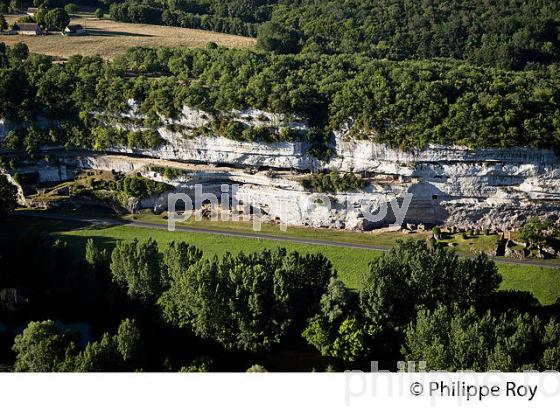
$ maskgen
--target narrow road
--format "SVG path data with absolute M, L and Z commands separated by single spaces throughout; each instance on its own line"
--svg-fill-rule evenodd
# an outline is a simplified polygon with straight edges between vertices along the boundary
M 361 249 L 379 251 L 388 251 L 391 247 L 384 246 L 331 241 L 278 236 L 260 233 L 237 232 L 225 230 L 176 226 L 174 231 L 220 235 L 232 237 L 238 237 L 254 239 L 258 239 L 305 244 L 357 249 Z M 71 221 L 93 224 L 118 225 L 124 225 L 139 228 L 150 229 L 167 230 L 167 225 L 154 223 L 130 221 L 115 219 L 103 218 L 85 217 L 48 213 L 43 213 L 22 211 L 18 211 L 16 214 L 40 218 Z M 489 256 L 489 258 L 497 262 L 510 264 L 534 266 L 547 268 L 560 269 L 560 264 L 548 264 L 533 260 L 524 260 Z

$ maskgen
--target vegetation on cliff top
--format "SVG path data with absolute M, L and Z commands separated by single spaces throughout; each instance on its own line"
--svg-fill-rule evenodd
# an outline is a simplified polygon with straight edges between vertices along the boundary
M 398 147 L 420 147 L 430 143 L 461 144 L 473 147 L 498 147 L 527 146 L 538 148 L 560 148 L 560 73 L 552 66 L 538 70 L 514 71 L 477 67 L 451 61 L 414 61 L 400 62 L 378 61 L 356 55 L 297 55 L 285 56 L 248 51 L 217 49 L 133 49 L 112 63 L 96 58 L 75 56 L 64 64 L 53 64 L 48 57 L 28 54 L 25 45 L 9 48 L 0 45 L 0 118 L 32 124 L 42 116 L 43 126 L 18 131 L 8 141 L 14 147 L 24 147 L 31 151 L 39 145 L 47 143 L 86 147 L 105 147 L 112 142 L 105 132 L 91 132 L 107 126 L 117 127 L 122 113 L 129 111 L 128 99 L 136 99 L 141 124 L 148 131 L 162 125 L 161 117 L 176 117 L 184 105 L 200 108 L 218 117 L 221 110 L 252 107 L 279 113 L 295 113 L 308 118 L 311 129 L 308 136 L 312 143 L 325 145 L 330 131 L 341 128 L 352 118 L 354 136 L 371 138 Z M 226 133 L 229 138 L 254 139 L 264 133 L 239 130 L 239 136 L 234 131 Z M 300 138 L 296 133 L 267 133 L 265 140 Z M 152 133 L 132 140 L 143 146 L 158 144 Z M 112 119 L 113 124 L 101 123 L 91 112 L 104 112 L 103 120 Z M 116 132 L 115 143 L 125 140 Z

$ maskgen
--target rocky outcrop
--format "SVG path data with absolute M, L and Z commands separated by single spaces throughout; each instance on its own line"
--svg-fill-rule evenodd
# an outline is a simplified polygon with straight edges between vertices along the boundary
M 26 206 L 27 202 L 22 188 L 20 184 L 16 181 L 10 173 L 5 170 L 1 168 L 0 169 L 0 175 L 2 175 L 6 176 L 7 180 L 16 187 L 17 191 L 16 196 L 16 200 L 19 206 Z
M 164 119 L 159 132 L 165 143 L 153 150 L 111 149 L 115 155 L 90 155 L 66 158 L 69 166 L 140 173 L 150 178 L 162 180 L 162 176 L 150 169 L 150 165 L 171 166 L 184 169 L 185 173 L 169 181 L 177 190 L 192 193 L 196 183 L 203 184 L 206 191 L 220 193 L 221 183 L 240 184 L 238 195 L 255 204 L 271 220 L 283 219 L 291 224 L 353 229 L 368 229 L 393 222 L 395 218 L 390 208 L 384 222 L 368 223 L 363 210 L 369 212 L 394 199 L 400 203 L 407 194 L 413 197 L 405 217 L 405 223 L 443 224 L 459 227 L 471 227 L 507 230 L 519 227 L 530 215 L 558 216 L 560 208 L 560 161 L 552 151 L 523 148 L 500 148 L 470 149 L 465 147 L 432 145 L 425 148 L 406 151 L 392 148 L 378 142 L 375 135 L 356 141 L 347 127 L 335 133 L 332 143 L 334 154 L 330 161 L 321 161 L 309 155 L 305 141 L 268 143 L 235 141 L 216 135 L 200 135 L 199 129 L 208 125 L 210 114 L 186 107 L 178 119 Z M 331 194 L 322 199 L 302 189 L 297 173 L 314 172 L 333 168 L 360 173 L 367 179 L 368 185 L 364 192 Z M 290 127 L 304 133 L 308 128 L 303 120 L 255 110 L 229 112 L 236 120 L 252 126 Z M 149 206 L 159 210 L 166 209 L 165 197 L 144 200 L 141 206 Z M 130 117 L 135 116 L 135 107 L 132 101 Z M 128 157 L 122 154 L 136 154 L 144 158 Z M 265 169 L 273 169 L 275 176 L 270 176 Z M 332 204 L 329 210 L 323 203 L 328 200 Z M 40 174 L 49 179 L 45 170 Z

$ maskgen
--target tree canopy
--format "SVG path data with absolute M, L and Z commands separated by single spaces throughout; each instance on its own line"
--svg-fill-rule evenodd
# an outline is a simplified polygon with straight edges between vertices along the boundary
M 0 173 L 0 218 L 11 212 L 16 208 L 17 204 L 17 190 L 16 186 L 9 181 L 6 175 Z
M 333 131 L 349 126 L 351 137 L 372 139 L 400 148 L 423 147 L 430 143 L 465 145 L 471 147 L 502 147 L 523 146 L 560 149 L 560 73 L 552 67 L 517 72 L 478 67 L 450 61 L 417 61 L 395 62 L 373 60 L 357 55 L 351 56 L 283 55 L 217 48 L 199 49 L 133 49 L 111 63 L 94 57 L 72 57 L 64 65 L 54 64 L 48 56 L 27 55 L 27 48 L 0 48 L 0 117 L 17 122 L 22 120 L 31 126 L 17 130 L 14 137 L 3 142 L 11 148 L 25 148 L 32 152 L 39 146 L 49 144 L 105 149 L 113 145 L 154 148 L 163 142 L 155 129 L 170 126 L 163 123 L 161 116 L 175 118 L 185 105 L 206 111 L 211 124 L 192 131 L 198 135 L 216 134 L 235 139 L 272 141 L 307 140 L 310 151 L 329 143 Z M 306 134 L 287 128 L 277 129 L 271 124 L 261 127 L 249 127 L 229 116 L 227 111 L 249 107 L 303 117 L 309 122 L 310 131 Z M 126 118 L 121 115 L 130 110 L 129 99 L 137 101 L 138 118 Z M 38 116 L 50 120 L 48 129 L 33 125 Z
M 166 320 L 180 327 L 189 327 L 199 336 L 216 340 L 227 348 L 252 351 L 268 350 L 280 342 L 287 333 L 290 326 L 295 325 L 317 309 L 320 298 L 326 289 L 329 280 L 334 274 L 330 262 L 321 255 L 301 255 L 280 250 L 274 251 L 265 251 L 248 255 L 242 253 L 236 256 L 227 254 L 221 259 L 201 260 L 184 271 L 172 271 L 169 289 L 163 293 L 158 303 Z
M 542 370 L 560 367 L 560 358 L 557 339 L 560 334 L 560 325 L 553 320 L 544 323 L 536 317 L 524 314 L 496 317 L 489 313 L 479 316 L 473 308 L 463 312 L 446 307 L 441 306 L 432 311 L 420 309 L 414 322 L 409 325 L 406 332 L 406 340 L 403 350 L 405 360 L 426 362 L 426 370 L 456 371 L 469 370 L 480 372 L 493 371 L 513 372 L 527 370 Z
M 363 53 L 371 57 L 397 60 L 442 57 L 467 60 L 477 64 L 520 70 L 530 64 L 548 64 L 558 62 L 560 57 L 559 24 L 560 7 L 555 0 L 516 0 L 505 2 L 490 2 L 483 0 L 439 0 L 417 3 L 406 0 L 353 0 L 341 2 L 334 0 L 321 1 L 309 0 L 209 0 L 180 1 L 146 0 L 142 1 L 111 1 L 111 17 L 123 21 L 170 25 L 252 36 L 258 35 L 259 40 L 269 44 L 276 43 L 286 33 L 293 33 L 299 40 L 300 47 L 289 47 L 289 53 L 298 51 L 329 54 L 338 53 Z

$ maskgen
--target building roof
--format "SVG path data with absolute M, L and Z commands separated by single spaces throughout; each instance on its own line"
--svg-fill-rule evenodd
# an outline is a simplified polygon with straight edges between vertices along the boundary
M 16 23 L 12 26 L 14 30 L 23 31 L 40 31 L 40 26 L 36 23 Z
M 33 7 L 29 7 L 27 10 L 27 12 L 31 12 L 33 13 L 38 11 L 39 9 L 40 8 Z

